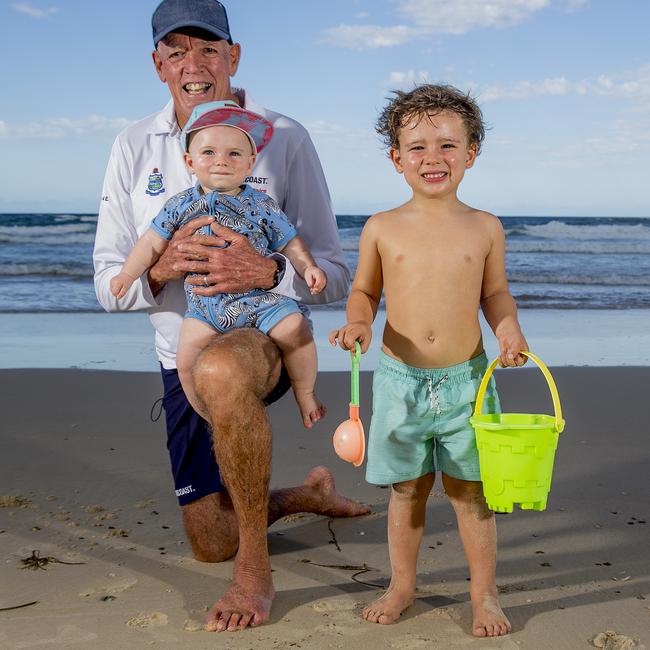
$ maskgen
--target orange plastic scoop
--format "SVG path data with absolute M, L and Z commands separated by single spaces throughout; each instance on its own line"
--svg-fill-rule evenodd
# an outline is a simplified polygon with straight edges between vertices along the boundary
M 349 407 L 349 419 L 341 423 L 337 428 L 333 436 L 333 443 L 336 454 L 342 459 L 352 463 L 357 467 L 362 464 L 365 454 L 365 437 L 363 425 L 359 418 L 359 368 L 361 353 L 359 342 L 355 342 L 355 351 L 350 352 L 352 362 L 351 385 L 351 401 Z

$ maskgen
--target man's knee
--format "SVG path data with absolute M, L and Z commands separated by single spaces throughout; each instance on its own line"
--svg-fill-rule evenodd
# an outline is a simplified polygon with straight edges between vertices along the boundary
M 201 352 L 193 368 L 194 383 L 199 396 L 204 398 L 216 394 L 224 397 L 235 392 L 253 393 L 260 399 L 265 397 L 278 380 L 280 372 L 280 359 L 278 349 L 268 337 L 257 330 L 252 328 L 234 330 L 216 338 L 212 343 Z

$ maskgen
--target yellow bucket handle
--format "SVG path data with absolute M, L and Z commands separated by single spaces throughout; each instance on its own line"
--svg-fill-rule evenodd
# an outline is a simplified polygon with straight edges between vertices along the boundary
M 562 411 L 558 392 L 552 376 L 546 365 L 536 356 L 530 352 L 526 351 L 521 351 L 520 353 L 531 359 L 539 368 L 543 374 L 546 380 L 551 393 L 555 414 L 556 426 L 557 432 L 562 432 L 565 426 L 565 422 L 562 417 Z M 482 414 L 483 401 L 486 389 L 491 376 L 499 361 L 497 357 L 490 365 L 485 372 L 478 391 L 476 401 L 474 412 L 474 417 Z

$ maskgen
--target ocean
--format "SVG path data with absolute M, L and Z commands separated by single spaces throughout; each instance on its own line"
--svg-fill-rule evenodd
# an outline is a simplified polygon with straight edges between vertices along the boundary
M 650 308 L 650 219 L 637 218 L 573 217 L 541 217 L 502 217 L 507 242 L 506 265 L 511 290 L 521 309 L 600 309 L 617 310 Z M 96 300 L 92 280 L 92 252 L 97 214 L 0 214 L 0 313 L 37 312 L 102 312 Z M 337 219 L 344 255 L 354 273 L 359 235 L 368 215 L 338 215 Z M 343 302 L 325 308 L 342 308 Z

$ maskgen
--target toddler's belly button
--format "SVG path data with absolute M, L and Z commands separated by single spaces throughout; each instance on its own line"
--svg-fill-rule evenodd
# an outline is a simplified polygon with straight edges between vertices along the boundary
M 434 343 L 435 339 L 435 337 L 433 334 L 429 334 L 426 338 L 429 343 Z

